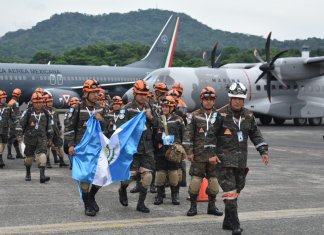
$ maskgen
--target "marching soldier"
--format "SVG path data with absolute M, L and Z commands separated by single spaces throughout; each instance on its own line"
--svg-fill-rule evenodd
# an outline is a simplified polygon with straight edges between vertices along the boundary
M 15 126 L 16 118 L 15 113 L 10 105 L 6 104 L 6 101 L 7 95 L 5 91 L 0 90 L 0 168 L 2 168 L 5 166 L 2 155 L 6 144 L 7 144 L 8 140 L 8 135 L 10 122 L 14 123 Z
M 232 84 L 229 88 L 228 94 L 229 98 L 229 105 L 219 110 L 219 112 L 223 118 L 222 130 L 218 136 L 217 146 L 221 154 L 219 155 L 221 162 L 220 166 L 219 181 L 223 191 L 223 198 L 225 206 L 225 215 L 222 228 L 226 230 L 232 230 L 232 234 L 241 234 L 242 230 L 240 226 L 237 210 L 237 199 L 245 184 L 245 178 L 248 170 L 247 165 L 247 142 L 249 137 L 260 154 L 265 165 L 267 165 L 269 161 L 268 150 L 268 145 L 263 138 L 255 120 L 253 113 L 245 108 L 244 107 L 244 101 L 247 96 L 247 88 L 241 83 L 237 82 Z
M 10 126 L 8 143 L 7 146 L 8 152 L 7 159 L 16 159 L 12 156 L 11 151 L 12 146 L 13 144 L 16 152 L 16 158 L 19 159 L 19 158 L 22 159 L 23 157 L 19 148 L 19 144 L 16 135 L 15 126 L 13 122 L 10 122 Z M 19 118 L 20 114 L 19 105 L 19 99 L 22 93 L 20 89 L 19 88 L 15 88 L 12 93 L 12 97 L 11 99 L 8 103 L 12 108 L 14 113 L 15 113 L 16 118 Z
M 25 181 L 31 181 L 31 175 L 30 171 L 35 155 L 39 163 L 40 175 L 40 183 L 44 183 L 50 180 L 50 177 L 45 176 L 45 172 L 47 147 L 48 141 L 50 141 L 52 137 L 53 133 L 52 126 L 52 122 L 49 112 L 43 108 L 44 97 L 39 93 L 33 93 L 31 98 L 32 106 L 25 111 L 22 115 L 20 122 L 16 129 L 19 143 L 24 140 L 26 147 L 24 151 L 25 157 L 24 163 L 26 168 L 26 174 Z
M 220 129 L 222 123 L 222 119 L 215 110 L 214 105 L 216 98 L 216 91 L 211 87 L 206 87 L 201 91 L 200 98 L 202 107 L 192 113 L 188 119 L 188 124 L 185 129 L 185 133 L 183 142 L 188 158 L 191 163 L 189 174 L 191 175 L 191 179 L 189 187 L 191 206 L 186 216 L 193 216 L 197 214 L 197 198 L 201 185 L 201 183 L 204 177 L 208 180 L 208 186 L 206 192 L 208 195 L 208 208 L 207 213 L 219 216 L 223 214 L 215 205 L 217 193 L 219 192 L 219 186 L 217 178 L 217 164 L 220 160 L 208 149 L 210 148 L 207 134 L 210 128 Z
M 125 110 L 121 110 L 121 109 L 123 105 L 122 98 L 119 96 L 114 96 L 112 99 L 112 109 L 109 113 L 105 113 L 104 118 L 106 120 L 107 124 L 107 126 L 103 132 L 109 139 L 111 136 L 120 125 L 124 122 L 123 119 L 119 118 L 121 117 L 123 118 L 124 113 L 125 115 Z
M 99 93 L 100 85 L 95 79 L 88 79 L 83 85 L 83 98 L 81 103 L 75 108 L 71 108 L 65 119 L 65 139 L 68 145 L 69 149 L 68 148 L 69 155 L 73 157 L 74 153 L 74 147 L 79 144 L 87 128 L 86 123 L 91 115 L 95 115 L 95 118 L 100 121 L 103 126 L 103 120 L 104 109 L 98 105 L 98 97 Z M 95 200 L 95 195 L 101 187 L 93 184 L 90 190 L 90 184 L 85 182 L 80 182 L 80 186 L 82 191 L 82 198 L 84 203 L 85 211 L 86 216 L 95 216 L 99 210 L 99 206 L 97 204 Z
M 53 97 L 49 94 L 45 94 L 44 97 L 45 108 L 49 113 L 51 115 L 53 132 L 53 137 L 48 147 L 47 156 L 47 160 L 48 164 L 50 161 L 49 157 L 50 153 L 50 149 L 54 149 L 57 154 L 58 154 L 59 158 L 59 167 L 63 167 L 70 166 L 64 162 L 63 140 L 61 137 L 62 133 L 62 127 L 61 123 L 59 119 L 59 115 L 55 108 L 53 108 Z
M 144 130 L 139 143 L 136 154 L 134 154 L 133 163 L 132 161 L 131 170 L 132 176 L 134 176 L 138 173 L 140 174 L 139 191 L 140 189 L 139 197 L 136 210 L 144 213 L 148 213 L 151 211 L 145 206 L 144 202 L 146 198 L 148 188 L 150 187 L 152 180 L 152 173 L 155 164 L 153 152 L 152 131 L 153 122 L 154 122 L 151 110 L 148 106 L 148 101 L 147 96 L 149 93 L 149 88 L 147 82 L 139 80 L 135 82 L 133 89 L 134 100 L 123 107 L 123 110 L 126 112 L 120 118 L 126 122 L 142 111 L 146 112 L 146 130 Z M 121 182 L 121 186 L 119 190 L 119 199 L 120 203 L 124 206 L 128 206 L 127 190 L 126 190 L 131 180 L 127 181 Z
M 178 173 L 182 159 L 185 154 L 183 147 L 181 146 L 184 129 L 184 124 L 182 118 L 175 114 L 174 111 L 176 106 L 176 102 L 173 97 L 167 96 L 163 99 L 162 99 L 160 104 L 162 108 L 162 115 L 160 116 L 162 120 L 159 120 L 159 124 L 155 135 L 154 136 L 155 142 L 154 140 L 156 167 L 156 175 L 155 184 L 157 188 L 157 195 L 154 202 L 155 205 L 159 205 L 163 203 L 163 198 L 165 190 L 165 185 L 168 176 L 171 192 L 172 205 L 179 205 L 179 182 L 182 180 Z

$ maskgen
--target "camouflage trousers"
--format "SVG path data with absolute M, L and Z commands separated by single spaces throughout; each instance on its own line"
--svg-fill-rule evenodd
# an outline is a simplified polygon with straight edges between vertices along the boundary
M 239 193 L 242 191 L 245 186 L 245 177 L 246 179 L 245 172 L 245 168 L 221 167 L 219 171 L 219 181 L 220 185 L 223 190 L 223 199 L 225 200 L 227 199 L 232 200 L 237 198 Z

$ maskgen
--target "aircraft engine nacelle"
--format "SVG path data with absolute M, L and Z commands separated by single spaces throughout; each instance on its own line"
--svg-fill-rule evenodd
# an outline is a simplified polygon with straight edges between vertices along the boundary
M 80 96 L 77 92 L 73 90 L 63 89 L 45 89 L 45 91 L 51 94 L 53 98 L 53 106 L 56 108 L 62 109 L 63 108 L 68 108 L 69 106 L 69 102 L 72 97 L 76 97 L 80 98 Z

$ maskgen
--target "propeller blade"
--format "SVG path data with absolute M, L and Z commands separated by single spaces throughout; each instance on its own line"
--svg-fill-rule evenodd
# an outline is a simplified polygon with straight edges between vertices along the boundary
M 219 68 L 220 66 L 220 60 L 222 55 L 222 51 L 221 51 L 215 60 L 214 64 L 216 68 Z
M 276 78 L 276 80 L 280 82 L 280 84 L 284 86 L 286 89 L 287 87 L 287 86 L 283 81 L 282 79 L 278 77 L 276 73 L 274 71 L 270 71 L 272 75 Z
M 271 36 L 272 32 L 271 31 L 268 35 L 265 46 L 266 62 L 269 63 L 270 63 L 270 44 Z
M 270 104 L 271 102 L 271 74 L 269 73 L 267 73 L 267 94 Z
M 267 72 L 262 72 L 260 76 L 259 76 L 255 82 L 255 85 L 266 73 Z
M 270 64 L 271 67 L 277 59 L 283 54 L 287 52 L 289 50 L 286 50 L 282 51 L 275 55 Z
M 218 41 L 214 46 L 211 53 L 211 59 L 210 57 L 211 61 L 211 67 L 214 68 L 215 66 L 216 51 L 218 46 Z
M 256 59 L 260 62 L 264 63 L 263 59 L 261 57 L 260 53 L 258 49 L 255 49 L 254 51 L 254 55 Z
M 208 55 L 206 51 L 204 51 L 202 56 L 204 63 L 208 66 L 209 66 L 208 61 Z

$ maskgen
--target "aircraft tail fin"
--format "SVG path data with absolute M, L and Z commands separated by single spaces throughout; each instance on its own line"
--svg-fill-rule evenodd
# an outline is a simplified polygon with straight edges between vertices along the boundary
M 152 46 L 146 56 L 141 60 L 128 65 L 128 67 L 147 68 L 155 69 L 165 67 L 171 67 L 176 43 L 177 32 L 178 32 L 179 17 L 174 17 L 171 15 L 170 17 Z

